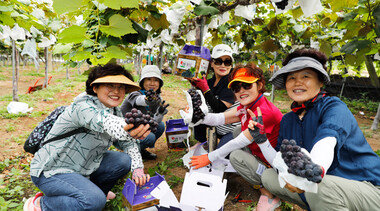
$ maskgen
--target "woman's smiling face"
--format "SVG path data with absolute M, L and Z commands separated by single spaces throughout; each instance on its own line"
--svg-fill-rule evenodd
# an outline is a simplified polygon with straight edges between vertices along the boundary
M 218 61 L 223 61 L 223 63 L 219 64 L 219 62 L 213 61 L 211 63 L 211 67 L 212 67 L 216 76 L 222 77 L 229 74 L 231 69 L 232 69 L 232 60 L 230 56 L 225 55 L 218 58 L 217 57 Z M 230 64 L 231 65 L 226 65 L 225 62 L 228 64 Z M 229 62 L 226 62 L 227 61 Z
M 93 91 L 96 93 L 98 98 L 100 102 L 106 106 L 106 107 L 111 108 L 119 106 L 122 102 L 125 96 L 126 92 L 126 87 L 124 84 L 114 83 L 102 83 L 97 86 L 93 86 Z
M 315 97 L 320 91 L 323 86 L 323 83 L 319 80 L 317 72 L 316 72 L 310 68 L 305 68 L 307 69 L 300 70 L 295 72 L 289 73 L 286 79 L 285 83 L 288 96 L 292 99 L 299 104 L 301 104 Z
M 253 84 L 252 82 L 252 86 L 250 89 L 246 89 L 243 87 L 242 86 L 238 92 L 234 92 L 235 94 L 236 99 L 244 106 L 246 106 L 252 103 L 256 100 L 260 93 L 259 91 L 260 91 L 262 87 L 261 83 L 258 83 L 254 82 Z M 233 82 L 236 83 L 242 83 L 240 82 Z
M 153 89 L 153 91 L 157 91 L 159 89 L 160 85 L 160 79 L 159 79 L 155 77 L 148 77 L 143 79 L 143 87 L 146 91 L 147 90 Z

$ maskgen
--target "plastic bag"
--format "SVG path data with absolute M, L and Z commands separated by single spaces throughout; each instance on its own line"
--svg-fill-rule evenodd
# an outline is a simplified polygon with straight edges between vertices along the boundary
M 288 167 L 285 163 L 281 155 L 281 152 L 277 152 L 276 156 L 273 162 L 273 167 L 277 169 L 279 173 L 278 179 L 281 187 L 282 187 L 283 189 L 287 182 L 291 185 L 307 192 L 317 193 L 318 189 L 318 184 L 307 180 L 306 178 L 300 177 L 293 174 L 288 173 Z M 302 153 L 303 152 L 310 157 L 310 155 L 305 149 L 301 148 Z
M 33 108 L 29 108 L 28 104 L 21 102 L 15 102 L 13 101 L 8 104 L 7 109 L 8 113 L 14 114 L 21 113 L 19 112 L 24 113 L 30 112 L 34 109 Z
M 193 113 L 193 109 L 192 100 L 190 95 L 187 91 L 183 90 L 185 93 L 188 104 L 188 109 L 179 111 L 181 116 L 184 120 L 185 123 L 189 125 L 189 127 L 193 127 L 198 125 L 202 123 L 204 121 L 202 120 L 197 121 L 199 122 L 194 123 L 190 122 L 192 121 Z M 199 94 L 201 97 L 202 104 L 200 107 L 205 116 L 208 112 L 208 108 L 206 102 L 202 93 L 200 90 L 196 90 Z

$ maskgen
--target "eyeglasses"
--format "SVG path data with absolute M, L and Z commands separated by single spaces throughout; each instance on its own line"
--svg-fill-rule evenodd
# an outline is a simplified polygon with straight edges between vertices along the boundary
M 235 82 L 231 84 L 231 89 L 234 93 L 238 93 L 241 89 L 241 87 L 246 90 L 248 90 L 252 88 L 253 84 L 253 83 L 236 82 Z
M 215 59 L 213 60 L 215 65 L 222 65 L 224 63 L 225 66 L 231 66 L 232 64 L 232 60 L 230 59 L 223 60 L 220 58 Z
M 115 84 L 109 83 L 105 83 L 107 84 L 103 84 L 107 89 L 109 92 L 114 91 L 117 89 L 119 92 L 122 91 L 126 91 L 126 87 L 125 85 Z

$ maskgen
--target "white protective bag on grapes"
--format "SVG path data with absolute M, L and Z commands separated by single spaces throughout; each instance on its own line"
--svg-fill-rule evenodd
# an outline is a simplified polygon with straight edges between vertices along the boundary
M 191 123 L 194 111 L 193 113 L 194 108 L 193 110 L 192 100 L 190 95 L 187 91 L 183 90 L 186 96 L 188 107 L 187 111 L 181 110 L 179 111 L 181 116 L 184 120 L 184 123 L 189 125 L 189 127 L 193 127 L 198 125 L 202 123 L 203 121 L 203 119 L 200 120 L 195 123 Z M 200 107 L 201 111 L 205 114 L 203 115 L 207 115 L 208 111 L 208 108 L 204 97 L 201 91 L 200 90 L 196 90 L 200 96 L 201 98 L 202 104 Z
M 278 179 L 279 183 L 283 189 L 287 182 L 288 183 L 293 186 L 305 191 L 306 192 L 317 193 L 318 189 L 318 184 L 310 181 L 305 178 L 288 173 L 288 167 L 284 161 L 282 157 L 281 152 L 277 152 L 275 159 L 273 161 L 273 167 L 277 169 L 279 173 Z M 301 151 L 310 157 L 310 155 L 308 151 L 301 147 Z

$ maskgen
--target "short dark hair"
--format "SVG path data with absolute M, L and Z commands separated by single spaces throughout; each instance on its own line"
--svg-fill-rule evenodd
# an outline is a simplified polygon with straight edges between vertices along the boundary
M 247 73 L 249 76 L 253 76 L 257 78 L 259 79 L 255 82 L 257 83 L 261 83 L 262 84 L 262 88 L 259 91 L 259 93 L 263 93 L 266 91 L 265 84 L 265 79 L 263 74 L 263 70 L 257 66 L 256 65 L 255 63 L 251 62 L 245 65 L 239 64 L 238 63 L 235 67 L 231 72 L 229 76 L 229 81 L 232 81 L 234 78 L 238 70 L 244 68 L 248 70 Z
M 283 60 L 282 65 L 284 66 L 288 64 L 290 60 L 291 60 L 298 57 L 310 57 L 317 60 L 318 61 L 322 64 L 323 68 L 327 71 L 327 67 L 326 64 L 328 59 L 326 55 L 322 52 L 316 49 L 312 48 L 300 48 L 302 49 L 298 49 L 287 55 L 285 59 Z M 321 72 L 316 70 L 315 71 L 318 75 L 318 77 L 319 81 L 324 82 L 324 78 L 325 78 Z M 286 82 L 286 79 L 288 74 L 286 74 L 284 78 L 284 82 Z
M 91 71 L 86 82 L 86 93 L 90 95 L 97 96 L 97 95 L 93 90 L 94 85 L 96 87 L 100 85 L 96 83 L 92 85 L 90 85 L 93 81 L 99 78 L 104 77 L 110 75 L 123 75 L 130 79 L 132 81 L 134 81 L 133 76 L 123 67 L 117 64 L 111 63 L 109 63 L 103 66 L 99 65 L 91 68 Z

